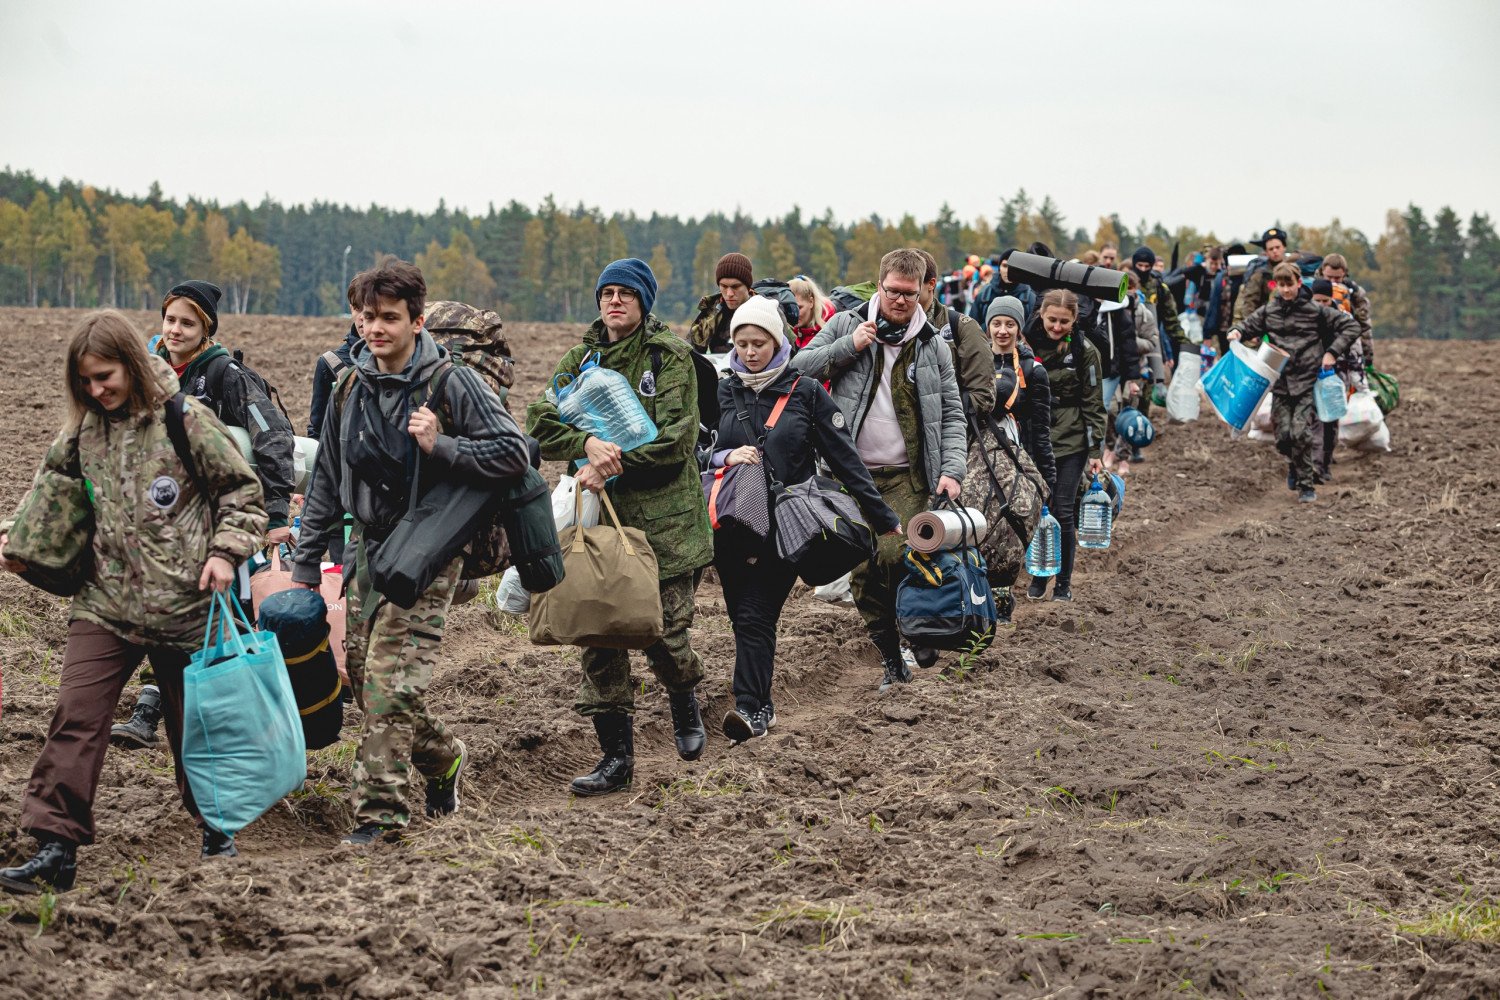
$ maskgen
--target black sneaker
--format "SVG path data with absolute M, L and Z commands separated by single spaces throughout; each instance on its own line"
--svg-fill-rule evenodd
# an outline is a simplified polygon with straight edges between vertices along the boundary
M 352 848 L 366 848 L 378 841 L 393 842 L 399 837 L 399 828 L 383 824 L 370 822 L 359 825 L 356 829 L 342 838 L 339 845 Z
M 883 676 L 878 689 L 880 693 L 885 693 L 895 684 L 906 684 L 911 682 L 913 675 L 899 656 L 894 658 L 884 658 L 883 663 Z
M 773 704 L 767 701 L 762 707 L 760 711 L 765 727 L 768 731 L 776 726 L 777 720 Z
M 453 814 L 459 807 L 458 785 L 467 762 L 467 754 L 466 747 L 461 740 L 454 739 L 459 754 L 446 775 L 426 779 L 426 813 L 428 817 L 435 818 Z
M 1073 600 L 1070 585 L 1066 584 L 1054 585 L 1052 600 L 1055 601 L 1070 602 Z
M 913 652 L 916 665 L 920 668 L 925 669 L 930 668 L 938 662 L 939 656 L 938 650 L 927 647 L 913 647 Z
M 1311 503 L 1317 501 L 1317 495 L 1314 489 L 1310 487 L 1306 487 L 1299 490 L 1298 502 L 1303 503 Z
M 753 711 L 738 707 L 725 715 L 722 726 L 724 734 L 733 746 L 747 742 L 752 739 L 765 736 L 767 731 L 764 714 L 768 710 L 764 707 Z
M 1026 593 L 1027 599 L 1035 601 L 1039 601 L 1045 598 L 1048 583 L 1051 578 L 1047 577 L 1033 577 L 1029 584 Z
M 232 858 L 240 856 L 232 837 L 225 836 L 222 832 L 205 825 L 202 830 L 201 858 L 205 860 L 215 858 Z

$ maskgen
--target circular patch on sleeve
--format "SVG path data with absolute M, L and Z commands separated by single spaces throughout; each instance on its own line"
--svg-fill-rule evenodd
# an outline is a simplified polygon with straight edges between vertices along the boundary
M 835 428 L 843 428 L 845 425 L 845 419 L 841 410 L 837 410 L 832 416 L 832 423 Z

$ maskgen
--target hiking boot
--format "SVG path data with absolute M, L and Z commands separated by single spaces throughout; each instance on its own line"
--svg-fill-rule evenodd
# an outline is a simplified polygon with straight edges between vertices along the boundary
M 888 657 L 883 660 L 883 676 L 878 689 L 879 693 L 885 693 L 895 684 L 907 684 L 911 682 L 913 676 L 910 670 L 900 657 Z
M 1028 586 L 1026 595 L 1029 600 L 1038 601 L 1045 598 L 1049 578 L 1045 577 L 1033 577 Z
M 629 714 L 616 712 L 592 716 L 593 722 L 603 756 L 590 773 L 573 779 L 569 786 L 573 794 L 584 796 L 596 796 L 624 790 L 630 787 L 633 779 L 633 723 Z
M 1314 489 L 1310 487 L 1304 487 L 1299 491 L 1298 502 L 1303 503 L 1311 503 L 1317 501 L 1317 495 Z
M 1002 625 L 1012 624 L 1012 617 L 1016 604 L 1014 596 L 1007 587 L 1004 591 L 995 591 L 995 597 L 997 612 L 997 624 Z
M 232 858 L 240 856 L 232 837 L 227 836 L 220 831 L 206 825 L 202 829 L 202 836 L 201 859 L 206 860 L 214 858 Z
M 694 688 L 680 692 L 669 692 L 669 701 L 673 723 L 675 745 L 680 758 L 685 761 L 693 761 L 702 756 L 706 743 L 706 734 Z
M 723 732 L 732 745 L 737 745 L 766 735 L 765 714 L 767 710 L 765 706 L 753 710 L 738 706 L 733 710 L 726 714 L 723 721 Z
M 39 841 L 37 853 L 21 865 L 0 870 L 0 888 L 16 894 L 40 893 L 48 890 L 58 892 L 70 890 L 73 886 L 76 878 L 76 845 L 62 840 L 49 840 L 44 842 Z
M 453 814 L 459 807 L 458 785 L 467 761 L 467 751 L 462 741 L 454 739 L 458 752 L 454 763 L 444 775 L 426 780 L 426 815 L 432 819 Z
M 371 822 L 361 824 L 341 839 L 339 846 L 353 848 L 364 848 L 381 841 L 391 843 L 399 839 L 400 827 Z
M 117 746 L 129 750 L 158 747 L 160 741 L 156 731 L 162 716 L 160 688 L 151 684 L 142 687 L 130 721 L 112 726 L 110 735 L 111 742 Z
M 936 664 L 939 658 L 939 654 L 938 650 L 927 647 L 913 647 L 913 655 L 915 663 L 919 668 L 926 669 L 930 668 Z

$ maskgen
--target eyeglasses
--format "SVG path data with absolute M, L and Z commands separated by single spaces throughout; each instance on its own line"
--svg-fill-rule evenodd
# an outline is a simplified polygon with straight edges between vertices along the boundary
M 637 300 L 639 296 L 637 292 L 631 289 L 625 288 L 614 287 L 605 289 L 600 292 L 600 301 L 614 300 L 617 299 L 622 302 L 629 302 Z
M 880 290 L 887 299 L 905 301 L 914 301 L 920 296 L 920 290 L 908 291 L 895 291 L 886 286 L 882 285 Z

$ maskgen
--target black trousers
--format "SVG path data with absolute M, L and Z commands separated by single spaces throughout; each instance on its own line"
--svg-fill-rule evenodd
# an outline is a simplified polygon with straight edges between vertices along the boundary
M 1060 570 L 1055 579 L 1054 589 L 1070 586 L 1077 548 L 1077 517 L 1081 478 L 1088 461 L 1087 451 L 1070 455 L 1056 457 L 1057 483 L 1053 497 L 1051 511 L 1058 521 L 1061 528 Z
M 769 543 L 755 539 L 750 533 L 726 526 L 715 533 L 715 562 L 735 636 L 735 663 L 733 690 L 738 707 L 751 712 L 770 702 L 777 629 L 781 611 L 797 578 L 793 566 L 775 556 Z

